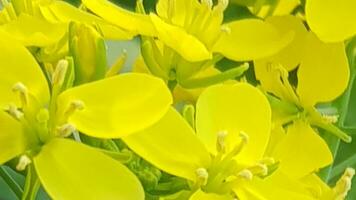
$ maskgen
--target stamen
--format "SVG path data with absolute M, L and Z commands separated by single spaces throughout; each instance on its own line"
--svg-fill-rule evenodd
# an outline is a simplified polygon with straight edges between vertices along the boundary
M 18 164 L 17 164 L 16 168 L 18 171 L 22 171 L 25 170 L 28 165 L 32 163 L 31 159 L 26 155 L 22 155 L 19 160 Z
M 201 186 L 203 186 L 207 184 L 208 179 L 209 175 L 206 169 L 204 168 L 199 168 L 196 170 L 197 180 L 198 184 Z
M 71 135 L 72 133 L 76 131 L 75 125 L 74 127 L 72 124 L 65 124 L 57 128 L 57 136 L 62 137 L 67 137 Z
M 21 103 L 23 107 L 27 105 L 28 103 L 28 90 L 27 88 L 23 83 L 19 82 L 17 83 L 13 86 L 12 91 L 17 93 L 18 92 L 19 94 Z
M 348 192 L 351 188 L 352 179 L 355 174 L 355 170 L 352 168 L 347 168 L 342 176 L 337 182 L 333 190 L 335 192 L 336 196 L 335 200 L 344 200 L 347 195 Z
M 205 5 L 210 9 L 211 9 L 213 5 L 213 1 L 211 0 L 201 0 L 201 2 L 204 6 Z
M 238 145 L 237 144 L 234 148 L 226 157 L 225 159 L 229 159 L 239 154 L 243 148 L 248 142 L 249 141 L 249 137 L 244 131 L 240 131 L 240 134 L 239 135 L 241 139 L 241 141 Z
M 23 112 L 20 111 L 15 104 L 11 104 L 7 105 L 4 109 L 5 111 L 17 120 L 19 120 L 24 116 Z
M 62 60 L 59 60 L 56 67 L 52 77 L 52 81 L 53 85 L 59 85 L 63 84 L 67 70 L 68 66 L 68 61 L 64 59 L 60 59 Z
M 259 176 L 267 176 L 268 174 L 268 166 L 265 164 L 263 164 L 259 163 L 255 165 L 248 168 L 249 171 L 253 174 Z
M 217 141 L 216 145 L 217 151 L 221 153 L 225 153 L 226 151 L 226 138 L 228 134 L 229 133 L 225 130 L 221 131 L 220 130 L 217 134 Z
M 329 115 L 323 114 L 322 117 L 329 123 L 334 123 L 338 122 L 339 116 L 340 115 Z
M 64 114 L 67 119 L 70 115 L 72 115 L 75 111 L 79 110 L 83 110 L 85 105 L 84 104 L 82 101 L 78 100 L 73 100 L 70 104 L 68 108 Z
M 218 0 L 218 5 L 217 3 L 216 8 L 222 10 L 220 11 L 225 11 L 228 6 L 229 2 L 229 0 Z
M 244 169 L 238 173 L 237 177 L 239 177 L 243 178 L 247 180 L 252 180 L 253 178 L 253 174 L 250 170 L 246 169 Z

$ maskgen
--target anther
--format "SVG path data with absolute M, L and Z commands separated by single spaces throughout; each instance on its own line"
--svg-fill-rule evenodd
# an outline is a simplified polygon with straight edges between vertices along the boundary
M 197 180 L 200 186 L 201 185 L 206 185 L 208 180 L 209 175 L 206 169 L 204 168 L 199 168 L 196 170 Z
M 222 12 L 223 11 L 226 10 L 227 6 L 228 8 L 229 0 L 218 0 L 218 4 L 216 6 L 219 10 L 220 8 Z
M 28 165 L 31 164 L 32 161 L 31 160 L 27 155 L 22 155 L 19 160 L 18 164 L 17 164 L 16 168 L 18 171 L 22 171 L 25 170 Z
M 249 171 L 253 174 L 259 176 L 267 176 L 268 174 L 268 166 L 265 164 L 263 164 L 259 163 L 255 165 L 248 168 Z
M 72 133 L 76 131 L 75 125 L 74 127 L 72 124 L 65 124 L 57 128 L 57 136 L 62 137 L 67 137 L 71 135 Z
M 17 120 L 20 120 L 24 115 L 22 111 L 21 113 L 20 109 L 19 111 L 15 104 L 11 104 L 7 105 L 4 109 L 6 112 Z
M 229 133 L 225 130 L 223 131 L 219 131 L 217 134 L 217 138 L 216 147 L 218 152 L 225 153 L 226 151 L 226 138 L 228 134 Z
M 351 188 L 352 179 L 355 174 L 355 170 L 352 168 L 347 168 L 342 176 L 337 182 L 334 188 L 333 189 L 336 195 L 336 200 L 344 200 L 347 195 L 348 192 Z
M 329 123 L 334 123 L 338 122 L 339 116 L 340 115 L 325 115 L 325 114 L 321 116 Z
M 52 81 L 53 85 L 59 85 L 63 84 L 67 70 L 68 66 L 68 61 L 64 59 L 60 59 L 57 64 L 54 72 L 52 76 Z
M 73 100 L 70 104 L 68 108 L 65 112 L 65 116 L 68 117 L 73 114 L 76 110 L 80 110 L 84 109 L 84 103 L 82 101 L 78 100 Z
M 27 88 L 23 83 L 19 82 L 17 83 L 13 86 L 12 91 L 17 93 L 18 92 L 19 94 L 21 103 L 23 107 L 27 105 L 28 101 L 28 90 Z
M 247 180 L 252 180 L 253 178 L 253 174 L 250 170 L 246 169 L 244 169 L 238 173 L 237 176 L 243 178 Z
M 213 7 L 213 1 L 211 0 L 201 0 L 201 3 L 205 5 L 210 9 Z

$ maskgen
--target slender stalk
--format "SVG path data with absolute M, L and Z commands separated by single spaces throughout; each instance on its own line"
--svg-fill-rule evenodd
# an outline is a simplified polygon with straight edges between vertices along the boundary
M 333 168 L 330 174 L 330 180 L 332 180 L 337 176 L 344 172 L 344 171 L 347 167 L 354 166 L 356 163 L 356 155 L 353 155 L 351 156 L 347 159 L 333 167 Z
M 206 87 L 215 84 L 220 83 L 224 81 L 238 77 L 244 74 L 244 73 L 249 67 L 247 63 L 244 64 L 240 66 L 223 72 L 216 75 L 202 78 L 199 78 L 181 81 L 178 83 L 181 85 L 185 88 L 191 89 L 195 88 Z
M 21 187 L 11 176 L 4 168 L 3 166 L 0 166 L 0 175 L 6 183 L 11 189 L 14 193 L 18 199 L 21 199 L 21 197 L 23 193 L 23 191 Z

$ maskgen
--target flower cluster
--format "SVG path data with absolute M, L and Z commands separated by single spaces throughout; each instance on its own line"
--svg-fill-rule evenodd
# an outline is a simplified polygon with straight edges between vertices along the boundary
M 82 199 L 167 200 L 342 200 L 355 198 L 352 185 L 356 157 L 337 157 L 344 153 L 342 148 L 352 141 L 350 122 L 352 92 L 356 75 L 356 0 L 278 0 L 158 0 L 152 9 L 139 0 L 132 9 L 124 8 L 107 0 L 82 0 L 80 6 L 57 0 L 1 0 L 0 27 L 0 175 L 19 199 L 34 200 L 41 187 L 52 199 L 75 200 Z M 140 53 L 135 62 L 125 73 L 123 69 L 130 51 L 124 51 L 110 67 L 106 56 L 111 53 L 106 45 L 108 40 L 139 42 Z M 19 186 L 8 171 L 14 171 L 25 178 L 24 187 Z

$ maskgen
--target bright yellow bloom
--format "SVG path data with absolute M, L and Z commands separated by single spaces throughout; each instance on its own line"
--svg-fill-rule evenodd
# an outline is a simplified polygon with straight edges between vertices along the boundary
M 239 75 L 248 68 L 243 67 L 238 70 L 236 68 L 231 71 L 213 76 L 208 79 L 198 81 L 193 78 L 198 72 L 212 66 L 224 56 L 231 59 L 239 61 L 247 61 L 273 55 L 290 42 L 294 33 L 281 34 L 271 25 L 259 19 L 249 19 L 230 22 L 223 25 L 223 15 L 224 11 L 228 5 L 228 1 L 219 1 L 214 7 L 212 1 L 182 0 L 159 0 L 156 6 L 157 15 L 151 12 L 149 15 L 131 13 L 105 0 L 84 0 L 83 2 L 86 7 L 106 20 L 122 28 L 127 27 L 131 29 L 136 30 L 143 35 L 142 40 L 142 53 L 146 63 L 153 74 L 167 80 L 176 81 L 182 86 L 186 88 L 192 88 L 201 87 L 202 81 L 208 85 L 218 82 L 217 80 L 224 80 L 233 78 Z M 144 12 L 142 5 L 138 4 L 138 9 L 142 14 Z M 156 36 L 158 40 L 151 37 L 145 36 Z
M 313 32 L 324 42 L 340 42 L 346 39 L 350 38 L 356 34 L 356 24 L 353 20 L 356 18 L 356 14 L 355 10 L 356 6 L 356 1 L 352 0 L 340 0 L 336 1 L 330 0 L 306 0 L 306 17 L 308 24 Z
M 288 31 L 293 30 L 296 34 L 295 38 L 290 45 L 277 54 L 268 58 L 255 61 L 255 70 L 257 79 L 260 80 L 263 89 L 277 97 L 270 97 L 272 104 L 275 104 L 274 117 L 274 136 L 282 138 L 272 154 L 276 158 L 281 160 L 281 168 L 289 171 L 293 171 L 295 177 L 300 178 L 308 173 L 312 172 L 331 163 L 333 158 L 326 143 L 312 127 L 316 126 L 336 135 L 345 141 L 350 142 L 351 138 L 333 125 L 335 116 L 324 116 L 315 108 L 316 104 L 329 102 L 337 98 L 347 87 L 349 76 L 349 67 L 343 43 L 332 43 L 326 44 L 322 42 L 312 33 L 307 31 L 301 20 L 293 16 L 269 17 L 266 22 L 272 23 L 282 31 Z M 289 74 L 292 70 L 296 71 L 297 84 L 290 83 Z M 286 134 L 281 129 L 281 125 L 288 125 Z
M 308 193 L 299 182 L 289 178 L 285 174 L 278 170 L 274 172 L 277 163 L 271 158 L 264 157 L 265 150 L 270 136 L 271 120 L 271 111 L 267 99 L 259 90 L 246 83 L 231 84 L 218 85 L 207 88 L 201 95 L 197 103 L 196 124 L 196 133 L 191 127 L 173 108 L 158 123 L 143 131 L 123 138 L 126 144 L 138 154 L 164 171 L 177 176 L 185 178 L 191 181 L 192 188 L 189 196 L 191 200 L 222 199 L 234 199 L 234 195 L 240 200 L 261 199 L 276 200 L 276 199 L 311 200 Z
M 26 0 L 14 0 L 10 2 L 4 0 L 5 5 L 2 5 L 6 8 L 0 11 L 0 28 L 9 34 L 9 37 L 13 37 L 18 40 L 23 44 L 27 46 L 36 46 L 43 47 L 55 44 L 66 34 L 68 28 L 69 22 L 73 21 L 78 22 L 85 23 L 89 25 L 95 25 L 99 27 L 105 38 L 112 39 L 132 39 L 133 34 L 116 27 L 93 15 L 85 12 L 63 1 L 52 0 L 48 1 Z
M 120 163 L 112 159 L 88 146 L 64 138 L 77 131 L 98 138 L 118 138 L 141 130 L 150 126 L 164 116 L 172 101 L 169 91 L 161 80 L 144 74 L 125 74 L 68 89 L 66 87 L 68 79 L 67 74 L 68 63 L 63 59 L 59 62 L 51 80 L 51 91 L 49 90 L 48 83 L 40 67 L 27 49 L 0 32 L 0 44 L 1 48 L 0 61 L 0 91 L 1 95 L 0 106 L 4 111 L 0 112 L 1 123 L 0 146 L 0 165 L 20 155 L 20 159 L 17 169 L 22 170 L 32 162 L 42 184 L 51 197 L 57 199 L 71 199 L 75 200 L 83 198 L 87 199 L 100 198 L 109 199 L 118 198 L 135 200 L 144 198 L 144 193 L 141 185 L 137 178 Z

